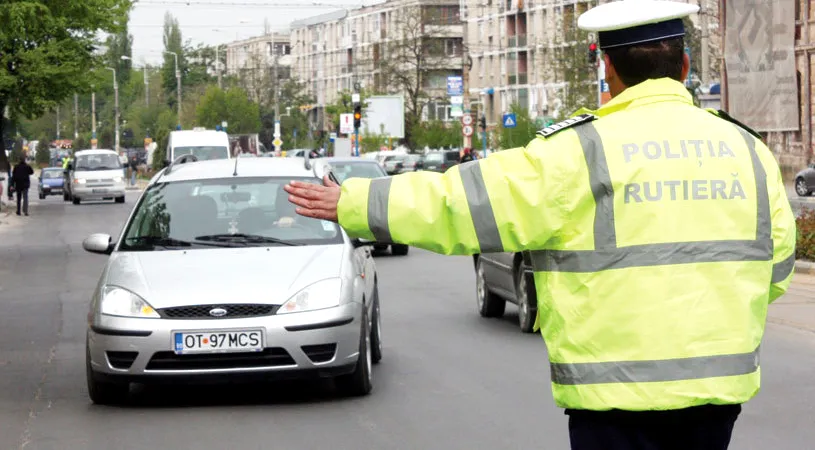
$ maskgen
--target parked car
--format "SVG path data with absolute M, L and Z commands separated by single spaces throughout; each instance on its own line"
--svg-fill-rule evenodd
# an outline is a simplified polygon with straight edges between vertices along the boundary
M 397 155 L 389 155 L 385 157 L 382 161 L 382 165 L 383 165 L 388 175 L 399 174 L 403 167 L 403 163 L 407 160 L 408 156 L 407 154 L 399 154 Z
M 807 168 L 802 170 L 795 175 L 795 187 L 796 193 L 800 196 L 810 196 L 815 189 L 815 164 L 810 164 Z
M 382 358 L 380 312 L 376 270 L 369 244 L 351 239 L 336 223 L 298 216 L 283 187 L 292 179 L 319 183 L 317 171 L 306 167 L 302 159 L 274 158 L 250 158 L 233 161 L 227 159 L 173 164 L 154 176 L 128 219 L 118 240 L 106 234 L 92 234 L 82 243 L 85 251 L 110 255 L 91 299 L 86 344 L 86 368 L 89 396 L 95 404 L 116 404 L 127 400 L 130 382 L 155 383 L 213 380 L 332 377 L 340 389 L 351 395 L 368 395 L 372 386 L 372 365 Z
M 476 275 L 476 284 L 477 306 L 479 314 L 483 317 L 500 317 L 504 314 L 507 301 L 518 306 L 519 324 L 522 332 L 527 333 L 532 332 L 537 313 L 537 299 L 531 263 L 524 253 L 491 253 L 474 256 L 474 264 Z
M 59 168 L 45 168 L 41 170 L 38 183 L 38 195 L 39 199 L 44 199 L 49 195 L 57 195 L 63 193 L 64 179 L 63 169 Z
M 72 202 L 77 205 L 84 200 L 113 200 L 117 203 L 124 203 L 126 189 L 122 164 L 119 156 L 115 151 L 103 149 L 83 150 L 75 152 L 73 160 L 69 163 L 68 169 L 64 171 L 63 200 Z
M 351 177 L 368 178 L 374 178 L 387 177 L 388 175 L 382 165 L 375 160 L 356 157 L 330 157 L 323 159 L 332 169 L 339 182 Z M 401 244 L 396 244 L 389 242 L 373 242 L 374 249 L 380 252 L 387 250 L 390 246 L 391 253 L 396 256 L 406 256 L 409 252 L 409 246 Z
M 460 163 L 460 155 L 459 151 L 453 150 L 448 150 L 444 151 L 432 151 L 427 153 L 424 157 L 424 170 L 439 172 L 444 172 L 451 167 Z
M 423 156 L 416 154 L 409 154 L 390 157 L 387 158 L 394 158 L 391 160 L 386 160 L 385 165 L 386 171 L 390 174 L 397 174 L 418 171 L 423 169 Z

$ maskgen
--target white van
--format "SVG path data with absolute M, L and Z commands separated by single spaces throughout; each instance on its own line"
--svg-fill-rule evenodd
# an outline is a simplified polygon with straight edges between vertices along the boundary
M 118 203 L 125 203 L 125 185 L 123 168 L 121 164 L 119 155 L 113 150 L 98 149 L 77 151 L 67 170 L 63 193 L 64 200 L 78 204 L 84 200 L 104 200 L 113 199 Z
M 230 152 L 230 143 L 227 133 L 223 131 L 209 130 L 201 128 L 196 128 L 192 130 L 186 130 L 172 131 L 169 137 L 166 163 L 168 164 L 181 156 L 190 154 L 195 156 L 200 160 L 232 159 Z

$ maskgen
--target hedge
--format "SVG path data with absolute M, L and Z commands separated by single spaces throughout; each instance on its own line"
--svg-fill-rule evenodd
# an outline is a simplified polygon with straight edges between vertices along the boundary
M 804 209 L 800 215 L 796 218 L 797 230 L 796 259 L 801 259 L 811 261 L 815 261 L 815 210 L 808 209 Z

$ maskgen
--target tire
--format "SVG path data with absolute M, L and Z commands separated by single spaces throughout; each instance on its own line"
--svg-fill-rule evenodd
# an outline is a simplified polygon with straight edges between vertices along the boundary
M 73 197 L 72 195 L 72 203 L 75 205 L 79 205 L 81 201 L 78 197 Z
M 381 361 L 382 357 L 381 323 L 380 302 L 379 303 L 378 285 L 375 285 L 374 289 L 371 326 L 370 334 L 371 356 L 373 364 L 377 364 Z
M 339 390 L 343 393 L 350 396 L 364 396 L 369 394 L 373 388 L 372 381 L 372 356 L 370 344 L 370 332 L 368 323 L 367 310 L 363 308 L 362 322 L 360 335 L 359 356 L 354 372 L 336 378 L 335 382 Z
M 125 203 L 125 196 L 120 196 L 122 197 L 117 197 L 114 199 L 116 203 Z
M 504 313 L 506 305 L 506 301 L 490 291 L 487 286 L 480 257 L 476 262 L 476 292 L 478 312 L 483 317 L 501 317 Z
M 88 392 L 90 400 L 95 404 L 102 405 L 120 405 L 126 402 L 129 394 L 129 383 L 124 382 L 118 383 L 108 382 L 104 382 L 97 380 L 91 367 L 90 356 L 86 351 L 86 375 Z
M 44 200 L 46 197 L 46 195 L 41 193 L 40 195 L 39 193 L 39 198 L 40 200 Z
M 67 201 L 71 200 L 67 192 L 64 192 L 63 195 L 63 201 Z
M 386 245 L 374 245 L 373 248 L 375 252 L 384 252 L 389 247 Z
M 521 265 L 516 270 L 515 280 L 516 296 L 518 302 L 519 318 L 519 324 L 520 328 L 523 333 L 532 333 L 536 317 L 536 305 L 532 302 L 536 301 L 534 281 L 530 287 L 530 278 Z
M 795 186 L 796 193 L 800 196 L 804 197 L 810 195 L 812 191 L 808 186 L 804 178 L 800 177 L 796 179 Z
M 394 244 L 392 245 L 391 246 L 391 251 L 393 255 L 398 256 L 405 256 L 408 254 L 409 250 L 409 246 L 405 245 L 398 244 Z

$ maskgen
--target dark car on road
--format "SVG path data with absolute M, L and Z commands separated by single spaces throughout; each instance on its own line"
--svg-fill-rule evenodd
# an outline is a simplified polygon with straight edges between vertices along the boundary
M 503 317 L 507 301 L 518 306 L 519 325 L 523 333 L 532 333 L 537 313 L 537 298 L 531 263 L 525 253 L 491 253 L 474 256 L 474 264 L 476 275 L 476 284 L 477 306 L 479 313 L 482 317 Z
M 460 155 L 458 150 L 447 150 L 445 151 L 433 151 L 429 152 L 425 155 L 423 160 L 424 170 L 439 172 L 444 172 L 451 167 L 460 163 Z
M 64 182 L 63 169 L 59 167 L 43 168 L 40 174 L 38 184 L 38 195 L 39 199 L 44 199 L 50 195 L 61 195 L 64 191 Z
M 354 177 L 371 179 L 389 176 L 377 160 L 354 157 L 330 157 L 324 159 L 331 167 L 334 174 L 341 184 L 345 179 Z M 376 242 L 373 248 L 377 251 L 383 251 L 390 247 L 392 255 L 402 256 L 407 255 L 409 250 L 409 246 L 400 244 L 396 244 L 389 242 Z
M 810 164 L 807 168 L 802 170 L 795 175 L 795 187 L 796 193 L 800 196 L 810 196 L 815 189 L 815 164 Z

